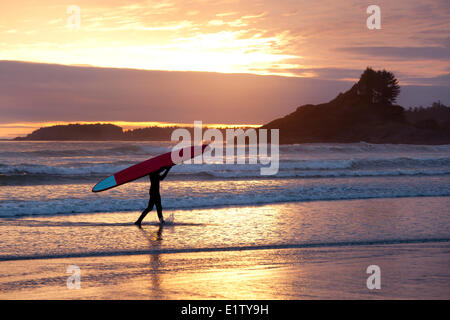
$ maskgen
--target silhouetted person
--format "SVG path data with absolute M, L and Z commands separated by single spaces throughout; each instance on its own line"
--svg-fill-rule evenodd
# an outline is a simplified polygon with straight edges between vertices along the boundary
M 165 167 L 155 172 L 150 174 L 149 176 L 151 183 L 149 191 L 150 196 L 147 208 L 144 210 L 139 218 L 135 223 L 136 225 L 140 227 L 143 220 L 148 213 L 152 210 L 154 206 L 156 206 L 158 217 L 162 225 L 164 222 L 162 211 L 161 199 L 160 190 L 160 181 L 164 179 L 168 173 L 171 167 Z M 165 170 L 165 171 L 162 175 L 161 173 Z

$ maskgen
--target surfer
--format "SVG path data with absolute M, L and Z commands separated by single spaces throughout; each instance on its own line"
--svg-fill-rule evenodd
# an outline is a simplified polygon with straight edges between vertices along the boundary
M 163 218 L 162 211 L 161 199 L 160 190 L 160 183 L 167 175 L 171 167 L 163 167 L 157 171 L 150 174 L 149 176 L 151 184 L 150 186 L 149 193 L 150 196 L 147 208 L 144 210 L 139 218 L 135 223 L 136 225 L 140 227 L 143 220 L 148 213 L 152 210 L 154 206 L 156 206 L 158 217 L 161 224 L 165 222 Z M 165 170 L 164 174 L 162 172 Z

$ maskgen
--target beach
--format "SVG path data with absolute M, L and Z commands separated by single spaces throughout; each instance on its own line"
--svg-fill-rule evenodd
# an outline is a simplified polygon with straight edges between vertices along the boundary
M 450 146 L 347 144 L 309 144 L 280 146 L 280 169 L 275 176 L 260 176 L 260 164 L 183 164 L 175 166 L 161 185 L 163 212 L 167 223 L 161 227 L 154 211 L 150 212 L 140 229 L 133 224 L 147 204 L 149 183 L 147 177 L 101 193 L 91 193 L 92 186 L 103 178 L 135 163 L 168 151 L 172 146 L 168 142 L 20 142 L 0 141 L 0 298 L 5 299 L 448 299 L 450 283 L 450 216 Z M 368 266 L 378 266 L 381 276 L 381 289 L 368 289 Z M 66 286 L 79 278 L 79 289 Z
M 167 212 L 171 220 L 161 228 L 153 215 L 141 230 L 131 223 L 139 212 L 123 213 L 86 214 L 44 217 L 26 217 L 2 220 L 0 227 L 3 238 L 0 259 L 0 298 L 5 299 L 448 299 L 450 251 L 449 219 L 447 209 L 450 202 L 447 197 L 414 198 L 324 201 Z M 368 290 L 366 281 L 369 276 L 365 271 L 372 264 L 381 268 L 381 289 Z M 74 265 L 81 270 L 80 289 L 69 289 L 67 268 Z
M 165 318 L 283 318 L 282 312 L 300 317 L 308 314 L 304 306 L 311 303 L 313 315 L 320 317 L 323 311 L 348 315 L 348 303 L 326 302 L 325 308 L 303 300 L 450 300 L 450 1 L 378 1 L 210 1 L 78 1 L 74 3 L 43 1 L 4 2 L 0 23 L 0 263 L 0 299 L 21 312 L 20 300 L 93 300 L 113 313 L 146 310 L 152 316 L 161 311 Z M 62 302 L 68 311 L 88 312 L 78 302 Z M 386 313 L 369 301 L 365 313 Z M 410 302 L 401 310 L 416 313 Z M 43 301 L 45 313 L 55 309 Z

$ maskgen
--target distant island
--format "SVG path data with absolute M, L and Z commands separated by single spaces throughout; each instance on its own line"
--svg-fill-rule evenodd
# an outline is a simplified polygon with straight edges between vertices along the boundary
M 392 73 L 387 71 L 376 71 L 368 67 L 361 76 L 359 81 L 348 91 L 340 94 L 328 103 L 313 105 L 309 104 L 298 107 L 293 113 L 265 124 L 262 129 L 280 129 L 280 144 L 333 142 L 340 143 L 363 142 L 372 143 L 412 144 L 450 144 L 450 108 L 437 101 L 427 108 L 419 107 L 408 110 L 394 103 L 400 91 L 400 86 Z
M 106 124 L 99 123 L 95 124 L 78 124 L 58 125 L 37 129 L 30 134 L 24 137 L 17 137 L 13 140 L 20 141 L 74 141 L 117 140 L 132 141 L 137 140 L 160 141 L 170 140 L 171 134 L 174 129 L 183 127 L 160 127 L 156 126 L 152 127 L 134 129 L 125 131 L 122 127 L 112 124 Z M 185 128 L 189 130 L 193 128 Z
M 325 143 L 329 142 L 344 143 L 358 142 L 404 144 L 450 144 L 450 108 L 438 102 L 433 103 L 429 108 L 419 107 L 408 110 L 394 103 L 400 91 L 400 87 L 397 80 L 392 73 L 385 70 L 379 71 L 367 68 L 362 74 L 358 82 L 348 91 L 340 94 L 328 103 L 316 105 L 307 104 L 299 107 L 292 113 L 263 125 L 263 129 L 280 129 L 280 143 L 284 144 L 301 143 Z M 78 124 L 60 125 L 41 128 L 24 137 L 18 137 L 14 139 L 18 141 L 59 140 L 87 141 L 100 140 L 150 141 L 161 141 L 170 140 L 171 134 L 174 129 L 183 127 L 151 127 L 127 130 L 112 124 L 99 124 Z M 191 132 L 192 128 L 184 127 Z
M 182 128 L 188 130 L 193 137 L 193 127 L 181 126 L 157 126 L 125 130 L 121 127 L 113 124 L 106 124 L 98 123 L 96 124 L 78 124 L 58 125 L 40 128 L 36 130 L 24 137 L 17 137 L 13 140 L 20 141 L 107 141 L 111 140 L 124 141 L 166 141 L 171 140 L 171 134 L 176 129 Z M 221 128 L 215 128 L 221 131 L 225 137 L 225 129 Z M 244 130 L 248 129 L 245 127 L 240 127 Z

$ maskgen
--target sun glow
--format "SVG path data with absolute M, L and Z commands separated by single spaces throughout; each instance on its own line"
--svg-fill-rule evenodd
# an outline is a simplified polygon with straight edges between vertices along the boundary
M 34 7 L 35 16 L 24 15 L 20 7 L 7 7 L 14 19 L 5 16 L 4 23 L 8 23 L 8 30 L 0 31 L 0 60 L 12 60 L 70 65 L 85 65 L 105 67 L 177 71 L 201 71 L 229 73 L 278 74 L 292 75 L 285 69 L 301 67 L 297 64 L 301 57 L 283 49 L 292 41 L 292 34 L 287 30 L 270 31 L 259 25 L 267 16 L 267 12 L 220 12 L 220 8 L 204 10 L 189 10 L 187 15 L 184 10 L 179 10 L 185 5 L 168 2 L 150 2 L 145 5 L 135 3 L 104 8 L 97 3 L 80 0 L 79 6 L 81 14 L 79 28 L 71 29 L 67 26 L 69 16 L 66 12 L 66 6 L 62 5 L 48 7 L 43 5 Z M 283 64 L 282 68 L 276 67 Z
M 73 17 L 67 12 L 68 4 L 49 0 L 32 1 L 23 0 L 16 2 L 0 2 L 0 60 L 9 60 L 69 65 L 85 65 L 105 67 L 176 71 L 201 71 L 227 73 L 242 73 L 347 80 L 354 72 L 368 66 L 391 69 L 412 77 L 427 78 L 448 74 L 448 65 L 445 53 L 447 42 L 445 25 L 448 20 L 443 2 L 432 5 L 433 15 L 423 15 L 419 2 L 411 6 L 406 14 L 402 1 L 390 2 L 389 7 L 390 16 L 410 17 L 406 21 L 418 21 L 413 25 L 406 23 L 404 19 L 386 20 L 386 31 L 370 32 L 364 27 L 366 20 L 366 7 L 357 6 L 352 10 L 348 10 L 339 2 L 328 0 L 315 3 L 296 1 L 203 1 L 161 0 L 136 1 L 132 0 L 115 1 L 77 0 L 76 5 L 79 9 L 79 24 L 77 28 L 69 28 L 69 22 Z M 417 38 L 410 38 L 410 34 L 421 35 Z M 329 70 L 324 74 L 313 70 Z
M 125 45 L 109 46 L 98 44 L 94 46 L 84 47 L 80 45 L 69 45 L 64 48 L 56 48 L 52 46 L 43 48 L 34 48 L 32 60 L 25 49 L 16 49 L 9 53 L 0 53 L 0 58 L 49 63 L 57 63 L 69 65 L 89 65 L 103 67 L 128 68 L 137 69 L 179 71 L 203 71 L 229 73 L 277 74 L 281 73 L 272 70 L 288 59 L 299 59 L 299 56 L 283 54 L 273 49 L 274 46 L 284 41 L 283 34 L 265 38 L 258 35 L 250 39 L 242 39 L 239 31 L 201 34 L 191 37 L 183 37 L 175 39 L 168 43 L 158 44 Z M 287 65 L 288 68 L 299 67 L 295 64 L 284 64 L 283 70 Z
M 42 127 L 48 127 L 57 125 L 80 124 L 113 124 L 122 127 L 125 131 L 138 128 L 153 127 L 194 127 L 193 123 L 148 122 L 139 122 L 117 121 L 58 121 L 54 122 L 28 122 L 14 123 L 0 124 L 0 139 L 12 139 L 19 136 L 24 136 Z M 248 124 L 203 124 L 203 127 L 208 128 L 222 128 L 220 129 L 229 128 L 257 128 L 262 125 Z

